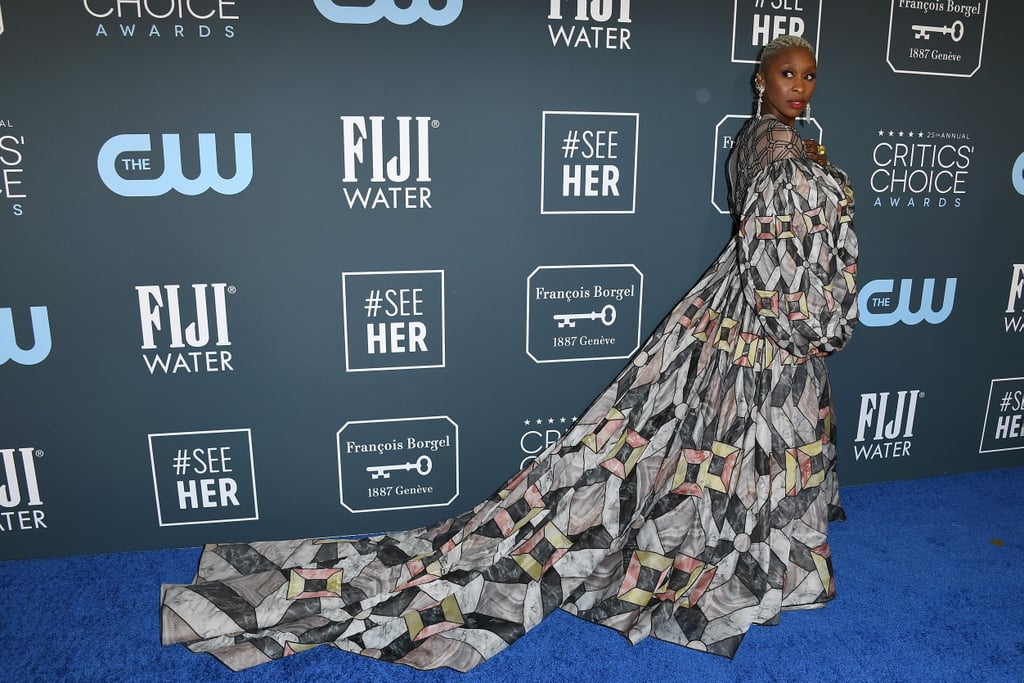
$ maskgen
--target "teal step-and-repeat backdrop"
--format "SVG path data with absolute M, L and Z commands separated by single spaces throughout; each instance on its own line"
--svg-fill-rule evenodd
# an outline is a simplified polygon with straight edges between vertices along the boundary
M 1024 12 L 1018 2 L 774 0 L 42 0 L 0 0 L 0 407 L 0 559 L 379 531 L 420 526 L 468 509 L 561 435 L 731 238 L 723 168 L 733 137 L 752 110 L 751 81 L 759 48 L 781 32 L 801 33 L 817 46 L 820 78 L 810 117 L 798 129 L 828 145 L 830 159 L 851 173 L 857 193 L 862 322 L 849 349 L 830 360 L 838 410 L 841 482 L 854 484 L 1024 464 L 1024 234 L 1016 219 L 1024 203 L 1020 27 Z

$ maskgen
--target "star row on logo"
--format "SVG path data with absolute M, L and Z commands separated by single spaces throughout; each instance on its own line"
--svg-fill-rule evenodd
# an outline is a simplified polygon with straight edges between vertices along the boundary
M 539 425 L 548 424 L 553 426 L 556 422 L 559 424 L 563 424 L 575 422 L 577 417 L 572 415 L 572 419 L 568 419 L 564 417 L 556 418 L 551 417 L 547 418 L 538 418 L 534 420 L 528 419 L 523 421 L 524 426 Z
M 887 132 L 879 129 L 878 134 L 880 138 L 886 135 L 889 137 L 894 137 L 923 138 L 925 134 L 923 132 L 903 131 L 897 131 L 890 130 Z

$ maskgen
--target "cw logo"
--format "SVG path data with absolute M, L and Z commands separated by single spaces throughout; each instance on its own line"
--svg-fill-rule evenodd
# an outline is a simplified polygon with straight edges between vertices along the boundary
M 30 349 L 22 349 L 18 344 L 14 328 L 12 312 L 10 308 L 0 308 L 0 365 L 5 364 L 9 359 L 21 365 L 35 365 L 44 360 L 49 354 L 52 347 L 47 307 L 43 306 L 34 306 L 30 308 L 34 343 Z
M 147 134 L 123 134 L 112 137 L 101 147 L 97 161 L 97 168 L 101 179 L 108 188 L 117 194 L 128 197 L 153 197 L 165 194 L 173 189 L 184 195 L 194 196 L 210 190 L 226 195 L 235 195 L 249 186 L 253 175 L 251 133 L 234 133 L 235 174 L 231 179 L 221 176 L 218 167 L 215 134 L 201 132 L 198 136 L 200 174 L 195 179 L 185 178 L 182 167 L 180 139 L 178 134 L 162 134 L 162 145 L 164 170 L 159 177 L 150 179 L 126 179 L 120 175 L 119 170 L 150 170 L 151 135 Z
M 315 7 L 325 18 L 335 23 L 356 24 L 372 24 L 383 18 L 394 24 L 401 25 L 409 25 L 421 19 L 425 22 L 434 26 L 445 26 L 454 22 L 460 16 L 463 6 L 463 0 L 447 0 L 443 9 L 434 9 L 428 0 L 411 0 L 408 7 L 403 9 L 398 6 L 398 0 L 374 0 L 367 6 L 338 5 L 334 0 L 314 0 Z
M 934 310 L 934 297 L 935 279 L 927 278 L 923 282 L 919 308 L 916 312 L 911 310 L 913 279 L 904 279 L 900 281 L 898 297 L 894 309 L 892 301 L 897 295 L 894 290 L 894 279 L 873 280 L 860 289 L 858 301 L 860 312 L 859 321 L 865 325 L 875 327 L 891 326 L 901 322 L 908 325 L 914 325 L 924 322 L 939 324 L 947 319 L 953 309 L 957 278 L 946 278 L 942 304 L 939 310 Z M 891 312 L 883 313 L 875 313 L 871 309 L 892 308 Z
M 1024 153 L 1021 153 L 1017 158 L 1014 164 L 1012 172 L 1012 179 L 1013 185 L 1017 193 L 1024 196 Z

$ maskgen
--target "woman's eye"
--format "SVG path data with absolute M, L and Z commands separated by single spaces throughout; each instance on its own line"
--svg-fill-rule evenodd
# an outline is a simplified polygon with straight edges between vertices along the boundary
M 793 73 L 787 70 L 782 72 L 783 77 L 788 78 L 792 77 Z
M 813 80 L 816 78 L 816 74 L 807 74 L 805 77 L 806 80 Z

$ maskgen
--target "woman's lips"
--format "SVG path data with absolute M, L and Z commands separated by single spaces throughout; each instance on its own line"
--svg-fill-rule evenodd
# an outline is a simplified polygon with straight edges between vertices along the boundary
M 803 100 L 791 100 L 787 102 L 793 109 L 802 110 L 805 104 Z

